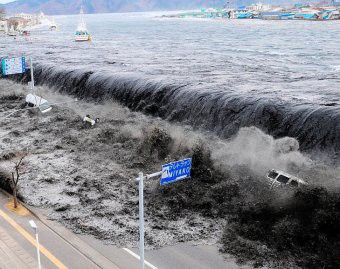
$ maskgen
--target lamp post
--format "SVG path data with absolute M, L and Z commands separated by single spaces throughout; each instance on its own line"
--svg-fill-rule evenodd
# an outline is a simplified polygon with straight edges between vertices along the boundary
M 143 180 L 144 176 L 143 173 L 139 173 L 139 212 L 140 232 L 140 240 L 139 244 L 140 258 L 140 269 L 144 269 L 144 204 L 143 191 L 144 187 Z
M 37 254 L 38 262 L 38 268 L 41 269 L 41 268 L 40 251 L 38 235 L 38 231 L 36 223 L 32 220 L 30 220 L 29 223 L 30 225 L 33 229 L 35 233 L 36 241 Z
M 155 177 L 161 176 L 163 172 L 158 172 L 148 175 L 144 176 L 142 172 L 141 173 L 140 171 L 139 176 L 136 180 L 138 182 L 139 188 L 139 231 L 140 237 L 139 244 L 140 264 L 139 269 L 143 269 L 145 268 L 144 264 L 145 260 L 144 255 L 144 233 L 145 235 L 144 226 L 144 179 L 149 179 Z

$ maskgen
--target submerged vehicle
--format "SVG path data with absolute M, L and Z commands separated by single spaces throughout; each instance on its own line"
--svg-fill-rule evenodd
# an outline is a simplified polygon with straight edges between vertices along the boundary
M 89 116 L 91 115 L 86 115 L 83 120 L 84 124 L 85 127 L 89 127 L 87 126 L 93 127 L 98 121 L 99 123 L 99 118 L 93 119 Z
M 271 187 L 277 187 L 287 185 L 287 186 L 296 187 L 300 187 L 307 184 L 308 183 L 301 179 L 282 171 L 272 169 L 272 170 L 269 171 L 267 175 L 267 178 L 270 182 Z
M 81 7 L 80 14 L 80 19 L 75 35 L 75 40 L 76 42 L 87 41 L 91 41 L 92 38 L 87 29 L 86 24 L 84 20 L 83 13 L 84 15 L 83 8 L 84 7 Z
M 32 94 L 28 94 L 26 97 L 25 102 L 26 100 L 26 105 L 32 107 L 38 107 L 42 113 L 44 113 L 49 112 L 52 108 L 50 103 L 46 100 L 39 96 Z

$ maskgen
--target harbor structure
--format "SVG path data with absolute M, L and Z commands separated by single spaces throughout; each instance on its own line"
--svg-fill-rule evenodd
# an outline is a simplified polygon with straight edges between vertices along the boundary
M 275 6 L 266 4 L 258 3 L 251 4 L 250 6 L 241 6 L 234 8 L 230 8 L 230 2 L 220 9 L 216 8 L 201 9 L 201 11 L 198 11 L 182 13 L 164 17 L 193 18 L 217 18 L 240 19 L 252 19 L 275 20 L 340 20 L 340 2 L 333 1 L 326 3 L 305 4 L 299 3 L 294 4 L 292 7 Z

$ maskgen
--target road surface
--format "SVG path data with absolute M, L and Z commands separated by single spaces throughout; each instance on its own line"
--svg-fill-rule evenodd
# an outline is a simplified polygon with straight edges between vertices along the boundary
M 28 215 L 21 215 L 10 211 L 5 205 L 11 200 L 4 192 L 0 191 L 0 269 L 32 269 L 38 268 L 35 237 L 32 229 L 29 224 L 29 220 L 33 219 L 38 227 L 42 268 L 45 269 L 53 269 L 57 268 L 64 269 L 68 268 L 77 269 L 96 269 L 100 268 L 109 269 L 139 269 L 139 264 L 138 249 L 118 248 L 110 245 L 106 245 L 98 240 L 88 236 L 77 236 L 58 223 L 49 221 L 37 210 L 38 218 L 27 211 Z M 186 243 L 154 250 L 146 250 L 145 255 L 146 260 L 145 269 L 172 269 L 176 268 L 183 269 L 227 269 L 250 268 L 237 266 L 233 260 L 226 261 L 218 251 L 217 247 L 212 245 L 203 245 L 195 246 Z

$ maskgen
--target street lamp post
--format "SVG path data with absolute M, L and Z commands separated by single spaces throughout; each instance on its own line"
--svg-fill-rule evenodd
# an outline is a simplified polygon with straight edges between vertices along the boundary
M 140 240 L 139 244 L 140 258 L 140 269 L 144 269 L 144 204 L 143 191 L 144 187 L 143 180 L 144 176 L 143 173 L 139 173 L 139 212 L 140 232 Z
M 40 251 L 40 250 L 38 234 L 38 231 L 36 223 L 32 220 L 30 220 L 29 223 L 33 229 L 35 233 L 36 241 L 37 254 L 38 262 L 38 269 L 41 269 Z

